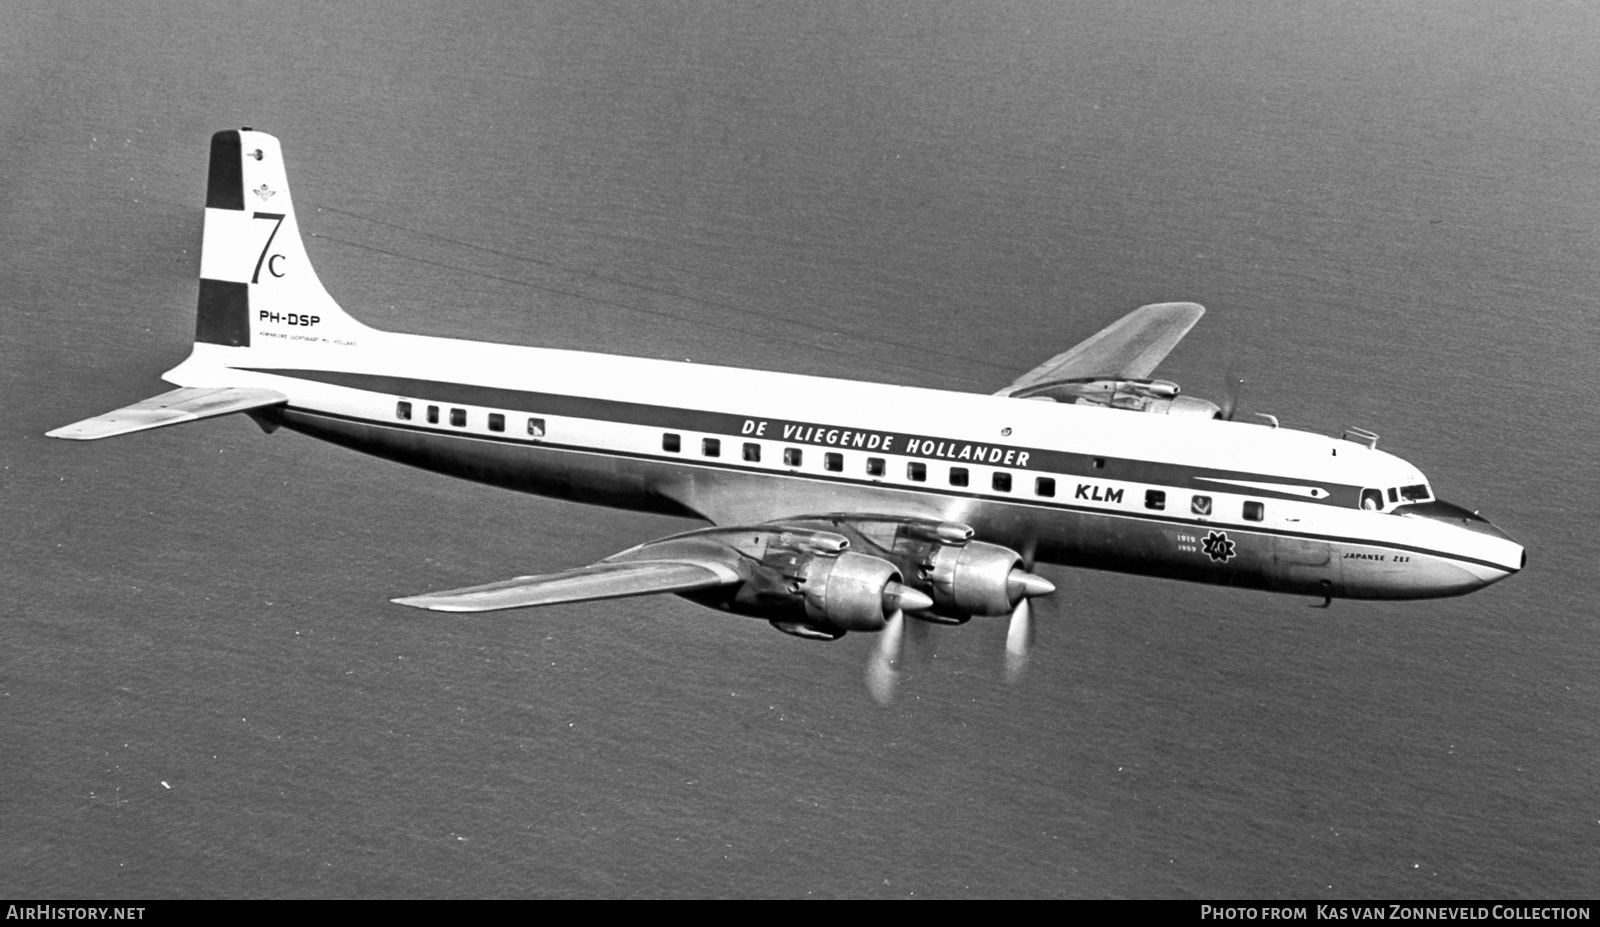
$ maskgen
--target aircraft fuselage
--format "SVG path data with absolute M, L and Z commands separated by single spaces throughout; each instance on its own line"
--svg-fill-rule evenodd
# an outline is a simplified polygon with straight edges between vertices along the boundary
M 1355 442 L 1253 424 L 1171 418 L 1108 409 L 692 364 L 368 331 L 337 370 L 278 366 L 269 347 L 251 352 L 248 367 L 228 368 L 227 382 L 270 388 L 291 397 L 286 407 L 254 413 L 259 420 L 402 463 L 496 486 L 579 502 L 739 523 L 861 512 L 964 523 L 986 540 L 1029 552 L 1044 562 L 1307 595 L 1360 598 L 1416 598 L 1467 593 L 1520 569 L 1522 548 L 1481 519 L 1442 503 L 1394 503 L 1393 488 L 1426 485 L 1422 475 L 1401 459 Z M 207 385 L 229 350 L 203 345 L 168 378 L 183 385 Z M 257 345 L 271 345 L 285 323 L 258 319 Z M 1383 509 L 1362 510 L 1361 499 L 1376 490 Z M 405 358 L 431 357 L 425 377 Z

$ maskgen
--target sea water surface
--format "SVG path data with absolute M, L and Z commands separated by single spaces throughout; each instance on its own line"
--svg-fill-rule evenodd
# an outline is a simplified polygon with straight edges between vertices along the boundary
M 1591 897 L 1600 881 L 1600 649 L 1593 615 L 1600 199 L 1600 20 L 1589 3 L 1064 4 L 500 3 L 275 4 L 10 2 L 0 34 L 0 590 L 0 894 L 12 897 L 732 896 Z M 232 418 L 87 445 L 46 440 L 45 430 L 155 394 L 190 344 L 208 137 L 241 124 L 281 137 L 312 259 L 332 294 L 368 324 L 399 330 L 988 392 L 1144 302 L 1194 299 L 1211 311 L 1161 369 L 1193 394 L 1217 396 L 1230 372 L 1247 377 L 1244 407 L 1323 433 L 1358 424 L 1529 546 L 1526 572 L 1465 599 L 1310 608 L 1299 599 L 1053 567 L 1028 676 L 1002 683 L 1003 620 L 933 629 L 888 709 L 874 705 L 861 682 L 870 636 L 817 646 L 667 596 L 471 618 L 401 610 L 389 597 L 580 565 L 691 523 L 514 495 L 425 474 Z

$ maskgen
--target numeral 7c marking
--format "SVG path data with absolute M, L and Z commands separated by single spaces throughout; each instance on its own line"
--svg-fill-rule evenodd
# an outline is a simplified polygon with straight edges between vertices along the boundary
M 251 282 L 253 284 L 258 283 L 260 274 L 263 264 L 267 266 L 269 273 L 276 277 L 282 277 L 281 273 L 277 272 L 272 262 L 283 256 L 275 253 L 269 261 L 267 256 L 271 245 L 285 217 L 285 214 L 254 212 L 252 219 L 262 219 L 275 220 L 275 224 L 264 245 L 255 267 Z

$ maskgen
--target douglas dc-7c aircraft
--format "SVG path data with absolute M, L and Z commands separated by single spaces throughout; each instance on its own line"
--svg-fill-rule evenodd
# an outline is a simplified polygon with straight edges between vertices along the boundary
M 590 566 L 394 600 L 429 610 L 475 612 L 669 592 L 710 607 L 762 619 L 789 635 L 832 641 L 853 630 L 881 634 L 867 676 L 876 697 L 888 698 L 905 618 L 956 625 L 976 616 L 1010 616 L 1008 668 L 1019 666 L 1030 636 L 1030 599 L 1055 591 L 1033 568 L 1035 561 L 1331 598 L 1407 599 L 1467 594 L 1523 568 L 1524 548 L 1477 514 L 1437 499 L 1421 471 L 1376 447 L 1376 435 L 1354 428 L 1337 438 L 1233 419 L 1233 409 L 1191 397 L 1150 375 L 1205 311 L 1191 302 L 1145 306 L 989 395 L 384 332 L 367 327 L 343 311 L 319 282 L 303 246 L 278 139 L 248 128 L 218 132 L 211 142 L 195 341 L 190 357 L 164 376 L 177 390 L 49 432 L 84 441 L 243 411 L 268 433 L 283 427 L 367 453 L 474 481 L 563 499 L 698 518 L 711 526 L 632 547 Z

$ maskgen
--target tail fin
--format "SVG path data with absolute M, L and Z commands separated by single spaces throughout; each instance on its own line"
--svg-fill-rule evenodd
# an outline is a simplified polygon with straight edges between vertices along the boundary
M 256 381 L 249 372 L 231 369 L 267 358 L 303 360 L 303 352 L 330 346 L 353 346 L 373 331 L 345 313 L 324 289 L 309 261 L 299 231 L 278 139 L 247 128 L 218 132 L 212 138 L 204 224 L 195 344 L 189 359 L 163 376 L 180 389 L 48 432 L 49 437 L 91 440 L 239 412 L 255 412 L 287 404 L 289 397 Z
M 274 136 L 247 128 L 217 132 L 212 138 L 205 213 L 195 343 L 233 348 L 265 347 L 267 341 L 312 343 L 351 342 L 370 329 L 345 313 L 325 290 L 308 258 L 298 226 L 279 141 Z

